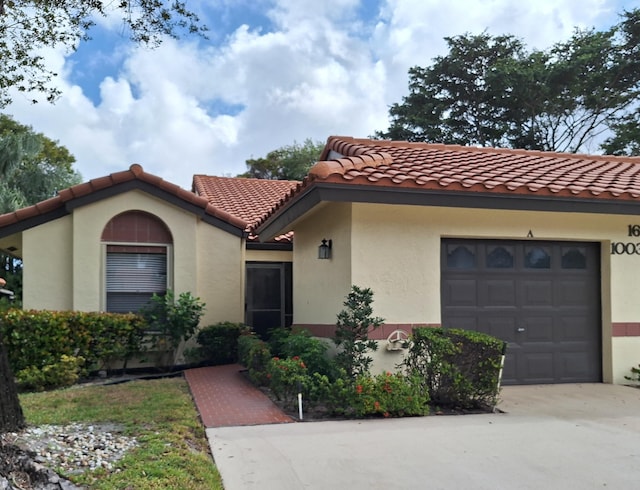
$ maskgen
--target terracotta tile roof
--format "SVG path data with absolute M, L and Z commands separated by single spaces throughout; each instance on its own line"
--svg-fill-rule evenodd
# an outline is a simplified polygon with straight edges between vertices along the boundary
M 213 205 L 204 198 L 151 174 L 146 173 L 140 165 L 134 164 L 128 170 L 110 174 L 109 176 L 98 178 L 60 191 L 57 196 L 39 203 L 16 211 L 0 215 L 0 228 L 15 224 L 28 219 L 37 217 L 60 210 L 64 211 L 65 206 L 72 200 L 88 196 L 119 185 L 137 181 L 148 184 L 159 190 L 167 193 L 190 205 L 203 209 L 205 213 L 221 220 L 241 230 L 245 230 L 247 224 L 245 220 Z
M 330 182 L 385 186 L 404 186 L 428 189 L 465 191 L 491 193 L 510 193 L 609 199 L 615 198 L 634 199 L 640 197 L 640 157 L 597 156 L 520 150 L 467 147 L 452 145 L 382 141 L 337 137 L 328 139 L 327 148 L 345 156 L 339 159 L 319 162 L 311 169 L 309 179 Z
M 329 138 L 319 162 L 314 165 L 300 188 L 288 194 L 278 207 L 263 217 L 258 225 L 263 224 L 283 207 L 315 183 L 345 184 L 372 187 L 410 188 L 423 190 L 465 192 L 494 195 L 521 195 L 583 199 L 622 200 L 633 201 L 640 198 L 640 157 L 591 156 L 587 155 L 522 150 L 469 147 L 450 145 L 362 139 L 335 136 Z
M 242 220 L 247 231 L 278 203 L 291 191 L 300 186 L 300 181 L 269 180 L 250 178 L 236 178 L 199 175 L 194 175 L 192 190 L 199 196 L 204 198 L 213 206 L 230 214 Z

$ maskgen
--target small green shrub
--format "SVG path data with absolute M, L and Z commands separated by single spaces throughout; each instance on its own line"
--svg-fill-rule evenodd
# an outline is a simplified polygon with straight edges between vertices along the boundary
M 249 376 L 253 383 L 260 385 L 266 385 L 268 382 L 266 375 L 267 366 L 272 356 L 268 344 L 257 337 L 253 334 L 241 335 L 238 339 L 238 352 L 239 362 L 247 368 Z
M 429 396 L 419 377 L 415 375 L 406 376 L 401 373 L 385 373 L 374 376 L 362 375 L 356 378 L 349 400 L 349 405 L 356 417 L 363 417 L 375 415 L 380 415 L 387 417 L 421 416 L 429 413 Z
M 480 332 L 453 329 L 433 328 L 416 328 L 413 333 L 409 350 L 402 364 L 407 374 L 419 376 L 430 397 L 432 403 L 436 405 L 461 408 L 486 408 L 495 406 L 499 390 L 498 381 L 502 357 L 505 347 L 505 342 Z
M 632 367 L 630 370 L 632 374 L 632 376 L 625 376 L 625 379 L 636 382 L 640 382 L 640 365 L 637 367 Z
M 48 389 L 53 389 L 71 386 L 77 382 L 81 375 L 85 359 L 81 357 L 62 355 L 59 361 L 55 363 L 48 364 L 41 368 L 31 366 L 20 371 L 16 375 L 16 377 L 19 389 L 25 391 L 42 391 Z
M 248 328 L 243 323 L 222 322 L 202 328 L 197 334 L 196 339 L 199 345 L 199 354 L 201 359 L 209 364 L 215 365 L 230 364 L 238 361 L 238 339 L 242 332 Z
M 307 392 L 311 381 L 309 376 L 307 367 L 302 359 L 297 356 L 290 358 L 282 359 L 278 357 L 274 357 L 267 363 L 266 376 L 269 387 L 278 400 L 282 401 L 285 406 L 289 408 L 295 406 L 298 393 Z
M 147 322 L 149 334 L 147 341 L 151 343 L 153 349 L 160 350 L 171 349 L 175 351 L 182 341 L 186 341 L 193 336 L 197 329 L 200 319 L 204 313 L 205 305 L 199 298 L 193 296 L 188 292 L 181 293 L 176 299 L 174 291 L 169 290 L 163 295 L 153 294 L 150 304 L 140 310 L 140 314 Z
M 271 350 L 272 355 L 283 358 L 290 358 L 296 356 L 302 359 L 306 365 L 309 373 L 318 373 L 329 376 L 332 380 L 337 378 L 337 367 L 335 362 L 327 355 L 328 345 L 320 339 L 313 337 L 309 331 L 302 329 L 293 331 L 285 328 L 279 328 L 271 331 L 268 342 Z

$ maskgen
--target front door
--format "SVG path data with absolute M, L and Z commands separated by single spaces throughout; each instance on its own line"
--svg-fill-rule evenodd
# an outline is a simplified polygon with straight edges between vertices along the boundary
M 266 338 L 270 329 L 280 327 L 291 327 L 292 319 L 292 268 L 290 262 L 247 262 L 246 268 L 245 323 L 250 326 L 262 339 Z

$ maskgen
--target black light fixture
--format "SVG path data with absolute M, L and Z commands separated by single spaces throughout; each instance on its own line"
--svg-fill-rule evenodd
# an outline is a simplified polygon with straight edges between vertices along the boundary
M 332 244 L 332 240 L 322 239 L 321 244 L 318 248 L 318 259 L 330 259 L 331 257 Z

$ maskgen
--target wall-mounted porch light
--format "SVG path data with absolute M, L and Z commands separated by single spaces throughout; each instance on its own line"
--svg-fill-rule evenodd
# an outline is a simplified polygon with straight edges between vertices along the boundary
M 321 244 L 318 248 L 318 259 L 330 259 L 331 257 L 332 244 L 332 240 L 322 239 Z

